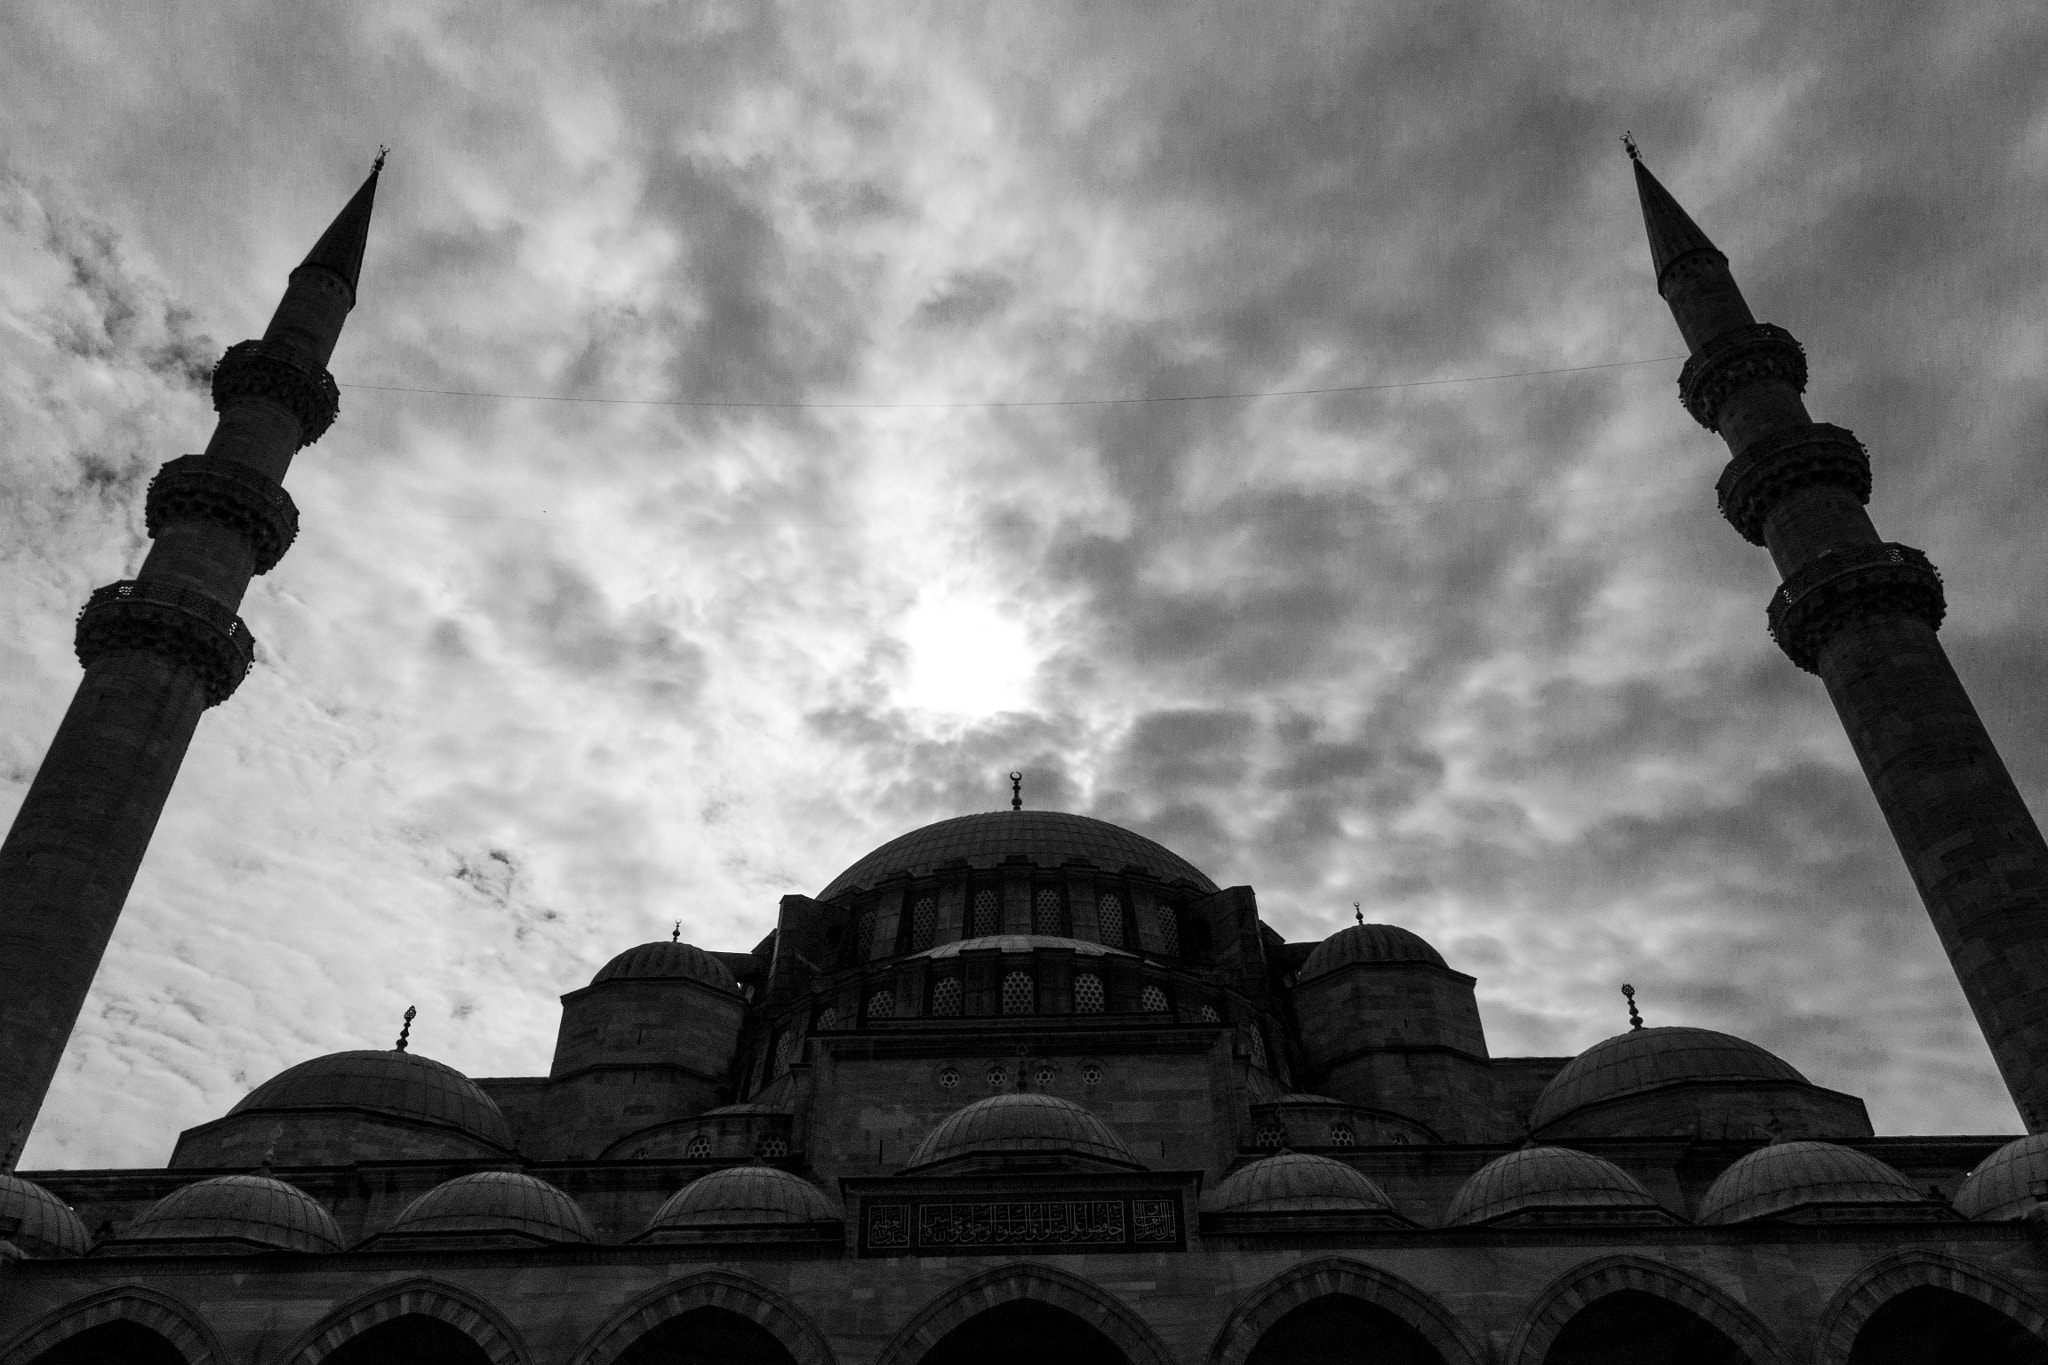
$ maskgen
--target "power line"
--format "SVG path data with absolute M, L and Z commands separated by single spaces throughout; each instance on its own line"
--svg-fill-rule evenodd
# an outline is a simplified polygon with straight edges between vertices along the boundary
M 1243 400 L 1276 397 L 1317 396 L 1441 386 L 1585 372 L 1685 360 L 1687 356 L 1677 355 L 1592 364 L 1456 377 L 1316 388 L 1223 392 L 1183 395 L 1061 399 L 1040 399 L 913 402 L 694 400 L 576 396 L 349 383 L 338 387 L 368 391 L 559 403 L 687 408 L 778 409 L 931 410 L 1041 408 L 1108 406 Z

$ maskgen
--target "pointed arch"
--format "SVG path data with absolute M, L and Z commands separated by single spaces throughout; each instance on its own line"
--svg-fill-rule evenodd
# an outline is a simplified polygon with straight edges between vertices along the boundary
M 531 1358 L 517 1332 L 505 1318 L 480 1298 L 455 1286 L 423 1278 L 414 1278 L 375 1289 L 339 1306 L 306 1331 L 275 1359 L 287 1365 L 315 1365 L 362 1333 L 403 1316 L 416 1315 L 436 1319 L 463 1333 L 496 1365 L 525 1365 Z
M 216 1365 L 226 1359 L 216 1336 L 194 1309 L 171 1295 L 137 1286 L 105 1290 L 46 1314 L 0 1350 L 0 1365 L 23 1365 L 79 1333 L 115 1321 L 134 1323 L 157 1333 L 184 1357 L 188 1365 Z
M 1479 1365 L 1488 1358 L 1481 1346 L 1433 1296 L 1400 1277 L 1370 1265 L 1339 1257 L 1327 1257 L 1303 1264 L 1270 1279 L 1241 1304 L 1218 1333 L 1209 1353 L 1210 1365 L 1241 1365 L 1267 1332 L 1291 1312 L 1314 1301 L 1334 1295 L 1358 1300 L 1390 1313 L 1418 1332 L 1451 1365 Z
M 651 1290 L 625 1306 L 599 1327 L 571 1357 L 572 1365 L 608 1365 L 648 1332 L 679 1316 L 703 1308 L 718 1308 L 749 1320 L 776 1338 L 800 1365 L 837 1365 L 830 1345 L 816 1325 L 795 1303 L 752 1278 L 726 1271 L 713 1270 L 696 1273 Z
M 1757 1365 L 1789 1365 L 1789 1358 L 1768 1327 L 1729 1293 L 1696 1275 L 1661 1262 L 1634 1255 L 1614 1255 L 1583 1263 L 1557 1278 L 1537 1296 L 1505 1358 L 1509 1365 L 1540 1365 L 1564 1326 L 1581 1311 L 1610 1294 L 1629 1289 L 1647 1294 L 1685 1309 L 1727 1336 Z
M 950 1332 L 988 1309 L 1019 1300 L 1029 1300 L 1069 1311 L 1108 1338 L 1135 1365 L 1174 1365 L 1173 1356 L 1148 1323 L 1129 1305 L 1097 1285 L 1068 1272 L 1041 1263 L 1020 1261 L 1005 1264 L 960 1281 L 934 1298 L 912 1316 L 876 1357 L 876 1365 L 915 1365 Z
M 2044 1342 L 2048 1342 L 2048 1307 L 1996 1271 L 1933 1250 L 1911 1249 L 1884 1256 L 1857 1273 L 1834 1296 L 1820 1317 L 1819 1349 L 1815 1356 L 1821 1365 L 1845 1365 L 1864 1326 L 1887 1302 L 1910 1289 L 1929 1287 L 1947 1290 L 1993 1309 Z

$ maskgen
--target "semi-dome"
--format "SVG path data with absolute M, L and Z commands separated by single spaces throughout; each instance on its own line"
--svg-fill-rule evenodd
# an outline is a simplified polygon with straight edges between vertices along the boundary
M 1373 1180 L 1341 1161 L 1307 1153 L 1283 1152 L 1251 1162 L 1223 1180 L 1208 1201 L 1208 1210 L 1217 1213 L 1314 1212 L 1394 1212 L 1389 1198 Z
M 916 1148 L 906 1169 L 913 1170 L 970 1157 L 1068 1156 L 1130 1168 L 1139 1166 L 1124 1142 L 1106 1122 L 1075 1103 L 1039 1092 L 996 1095 L 967 1105 L 940 1121 Z
M 826 1194 L 797 1175 L 779 1168 L 760 1164 L 727 1168 L 698 1178 L 667 1199 L 649 1223 L 648 1233 L 671 1229 L 813 1223 L 838 1219 L 841 1211 Z
M 1056 868 L 1080 860 L 1111 873 L 1131 869 L 1166 884 L 1186 883 L 1204 894 L 1218 890 L 1213 882 L 1191 864 L 1154 841 L 1110 823 L 1089 817 L 1054 811 L 1013 810 L 982 813 L 940 821 L 890 840 L 846 869 L 818 895 L 825 901 L 900 875 L 923 876 L 942 865 L 960 863 L 982 871 L 1018 858 L 1042 868 Z
M 1641 1210 L 1668 1214 L 1638 1181 L 1613 1163 L 1590 1154 L 1566 1148 L 1536 1146 L 1512 1152 L 1494 1160 L 1469 1177 L 1450 1204 L 1445 1220 L 1448 1225 L 1484 1224 L 1515 1216 L 1545 1212 L 1599 1210 Z
M 313 1197 L 286 1182 L 259 1175 L 229 1175 L 204 1180 L 180 1188 L 165 1196 L 113 1240 L 119 1251 L 136 1251 L 137 1244 L 178 1243 L 181 1248 L 195 1242 L 215 1243 L 222 1250 L 251 1251 L 279 1249 L 306 1252 L 340 1251 L 344 1242 L 332 1215 Z
M 1355 963 L 1421 962 L 1441 967 L 1448 966 L 1436 949 L 1417 934 L 1398 926 L 1383 924 L 1355 924 L 1330 935 L 1311 952 L 1297 976 L 1297 981 L 1306 981 Z
M 722 990 L 738 992 L 737 980 L 723 962 L 693 944 L 664 940 L 638 945 L 615 956 L 592 978 L 591 985 L 622 979 L 690 979 Z
M 73 1210 L 48 1190 L 8 1173 L 0 1172 L 0 1227 L 13 1222 L 16 1226 L 12 1232 L 0 1233 L 0 1239 L 11 1243 L 22 1253 L 33 1258 L 83 1256 L 91 1243 L 85 1226 Z
M 487 1170 L 446 1181 L 413 1200 L 385 1232 L 391 1234 L 509 1238 L 530 1243 L 594 1242 L 598 1239 L 581 1206 L 563 1190 L 545 1181 L 523 1173 Z
M 495 1102 L 472 1081 L 454 1068 L 411 1052 L 362 1050 L 332 1054 L 295 1065 L 259 1086 L 230 1110 L 230 1116 L 286 1111 L 354 1109 L 449 1128 L 499 1148 L 510 1149 L 513 1143 L 507 1121 Z
M 1922 1212 L 1932 1204 L 1898 1170 L 1867 1154 L 1822 1141 L 1791 1141 L 1770 1144 L 1738 1160 L 1717 1178 L 1700 1203 L 1698 1221 L 1703 1224 L 1727 1224 L 1790 1214 L 1823 1206 L 1893 1207 L 1900 1211 Z
M 1701 1028 L 1670 1026 L 1634 1029 L 1591 1046 L 1560 1069 L 1538 1097 L 1531 1116 L 1531 1126 L 1538 1130 L 1574 1111 L 1590 1105 L 1683 1082 L 1732 1081 L 1809 1084 L 1797 1070 L 1762 1047 L 1733 1036 Z
M 2025 1135 L 1997 1149 L 1965 1177 L 1952 1201 L 1955 1209 L 1966 1218 L 1999 1221 L 2016 1219 L 2027 1213 L 2038 1201 L 2032 1192 L 2037 1185 L 2048 1180 L 2048 1133 Z

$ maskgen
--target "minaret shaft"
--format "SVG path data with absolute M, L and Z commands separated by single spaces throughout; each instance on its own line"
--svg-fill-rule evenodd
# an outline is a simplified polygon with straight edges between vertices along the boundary
M 1823 680 L 2012 1097 L 2031 1132 L 2048 1128 L 2048 848 L 1935 634 L 1945 610 L 1939 577 L 1920 551 L 1884 542 L 1865 511 L 1870 488 L 1869 460 L 1850 432 L 1811 420 L 1801 399 L 1806 377 L 1804 353 L 1789 333 L 1754 320 L 1722 256 L 1638 161 L 1636 173 L 1660 288 L 1693 354 L 1680 379 L 1682 402 L 1702 424 L 1724 437 L 1733 458 L 1718 485 L 1723 514 L 1745 537 L 1768 548 L 1784 580 L 1769 613 L 1772 634 L 1791 659 Z
M 86 673 L 0 850 L 0 1070 L 0 1171 L 10 1170 L 35 1120 L 203 712 L 235 691 L 253 656 L 253 641 L 236 613 L 252 577 L 273 567 L 295 537 L 298 513 L 280 484 L 296 452 L 320 436 L 336 415 L 337 393 L 325 366 L 350 310 L 377 178 L 375 170 L 292 278 L 263 339 L 232 346 L 214 372 L 213 398 L 220 419 L 205 453 L 168 462 L 150 485 L 145 518 L 154 542 L 135 579 L 98 589 L 80 614 L 75 645 Z

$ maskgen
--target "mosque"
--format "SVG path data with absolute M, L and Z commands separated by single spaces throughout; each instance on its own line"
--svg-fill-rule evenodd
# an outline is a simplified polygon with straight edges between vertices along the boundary
M 1863 1104 L 1737 1036 L 1641 1018 L 1575 1057 L 1492 1056 L 1469 976 L 1413 932 L 1360 919 L 1321 942 L 1289 943 L 1262 922 L 1252 887 L 1218 885 L 1190 851 L 1081 815 L 1012 807 L 943 820 L 885 843 L 810 896 L 784 897 L 772 934 L 744 952 L 661 941 L 626 947 L 586 983 L 569 983 L 546 1074 L 470 1078 L 409 1048 L 341 1052 L 294 1065 L 178 1139 L 165 1169 L 0 1173 L 0 1365 L 780 1362 L 784 1365 L 1172 1365 L 1608 1365 L 1869 1365 L 2048 1361 L 2048 1081 L 2048 851 L 1940 650 L 1941 581 L 1920 551 L 1879 541 L 1865 514 L 1870 465 L 1855 437 L 1804 414 L 1805 356 L 1790 335 L 1750 316 L 1725 259 L 1638 159 L 1634 166 L 1659 286 L 1691 348 L 1680 397 L 1732 450 L 1721 511 L 1786 574 L 1768 618 L 1778 644 L 1829 688 L 2031 1135 L 1875 1136 Z M 194 724 L 249 668 L 240 593 L 288 548 L 297 523 L 282 472 L 334 417 L 326 360 L 355 297 L 376 172 L 307 257 L 263 339 L 230 348 L 214 378 L 220 427 L 206 453 L 170 461 L 148 492 L 153 551 L 137 578 L 95 592 L 77 627 L 85 677 L 0 860 L 0 1022 L 15 1045 L 0 1063 L 0 1124 L 27 1131 L 98 960 L 125 892 Z

